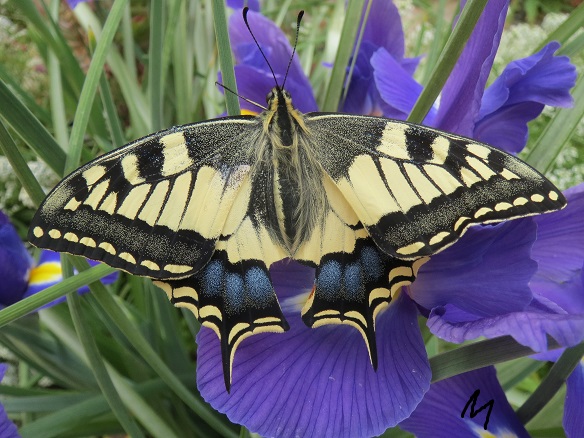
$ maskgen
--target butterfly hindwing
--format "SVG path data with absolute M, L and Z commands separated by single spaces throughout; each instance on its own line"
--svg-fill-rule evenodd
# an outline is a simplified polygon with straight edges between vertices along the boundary
M 231 385 L 233 361 L 236 350 L 242 340 L 254 334 L 265 332 L 283 332 L 289 328 L 280 308 L 270 277 L 268 269 L 262 261 L 250 259 L 243 260 L 231 264 L 225 251 L 219 249 L 203 269 L 193 276 L 183 279 L 160 281 L 154 282 L 167 293 L 172 303 L 179 307 L 185 307 L 191 310 L 203 325 L 213 329 L 220 340 L 221 346 L 223 370 L 226 387 L 228 391 Z
M 306 115 L 306 122 L 319 162 L 354 210 L 377 245 L 390 256 L 405 259 L 412 259 L 433 254 L 447 247 L 458 239 L 470 225 L 494 222 L 556 210 L 565 206 L 565 197 L 548 180 L 522 161 L 497 149 L 465 138 L 409 123 L 375 117 L 315 113 Z
M 258 124 L 257 119 L 240 117 L 216 120 L 170 129 L 143 138 L 96 159 L 75 171 L 56 186 L 38 210 L 29 233 L 29 240 L 35 245 L 74 254 L 101 261 L 134 274 L 157 278 L 177 278 L 191 275 L 203 267 L 210 258 L 234 201 L 251 168 L 249 154 L 244 147 L 252 132 L 257 132 Z
M 412 261 L 398 259 L 387 255 L 379 250 L 371 238 L 357 239 L 355 247 L 351 252 L 339 252 L 325 254 L 317 268 L 314 288 L 302 311 L 302 317 L 307 326 L 316 327 L 329 324 L 345 324 L 357 328 L 365 341 L 373 367 L 377 369 L 377 350 L 375 336 L 375 321 L 377 314 L 387 306 L 401 287 L 412 283 L 415 279 L 418 269 L 426 260 L 425 258 Z

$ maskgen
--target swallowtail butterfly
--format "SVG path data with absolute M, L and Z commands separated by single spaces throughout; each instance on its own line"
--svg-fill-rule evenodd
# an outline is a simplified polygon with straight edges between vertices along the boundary
M 88 257 L 133 274 L 153 279 L 175 305 L 190 308 L 203 325 L 212 328 L 220 339 L 226 388 L 230 388 L 232 363 L 237 346 L 248 336 L 263 332 L 282 332 L 289 329 L 270 281 L 269 267 L 286 257 L 316 268 L 314 288 L 301 313 L 306 325 L 347 324 L 357 328 L 365 340 L 373 367 L 377 366 L 375 319 L 399 288 L 414 281 L 419 266 L 430 256 L 455 243 L 471 225 L 491 223 L 563 209 L 567 201 L 552 183 L 520 159 L 474 140 L 422 126 L 385 118 L 334 113 L 299 113 L 286 90 L 276 85 L 268 95 L 268 108 L 257 116 L 226 117 L 172 128 L 152 134 L 99 157 L 76 170 L 55 187 L 38 210 L 30 228 L 29 239 L 36 246 Z

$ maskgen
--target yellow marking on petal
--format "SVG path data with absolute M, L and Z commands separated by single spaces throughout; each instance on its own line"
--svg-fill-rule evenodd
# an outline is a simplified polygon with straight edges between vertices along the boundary
M 94 249 L 97 245 L 94 239 L 89 237 L 84 237 L 80 239 L 79 243 L 88 247 L 93 247 Z
M 542 195 L 538 194 L 534 194 L 531 196 L 531 200 L 534 202 L 538 202 L 537 203 L 541 202 L 545 199 Z
M 148 260 L 142 260 L 140 264 L 148 269 L 157 271 L 161 269 L 160 268 L 158 264 L 152 261 Z
M 403 255 L 409 255 L 414 254 L 426 246 L 423 242 L 415 242 L 411 244 L 404 247 L 402 247 L 396 250 L 397 253 Z
M 163 136 L 160 140 L 160 143 L 165 146 L 162 151 L 164 159 L 162 169 L 162 176 L 170 176 L 185 171 L 194 164 L 193 160 L 190 158 L 185 137 L 183 132 L 179 131 L 174 133 Z
M 518 197 L 513 201 L 513 205 L 517 206 L 521 206 L 526 204 L 530 202 L 525 198 L 523 197 Z
M 255 116 L 259 114 L 258 112 L 242 108 L 240 112 L 242 116 L 243 115 L 251 115 Z
M 44 234 L 44 232 L 42 228 L 38 226 L 37 226 L 33 229 L 33 233 L 35 237 L 39 238 L 43 236 Z
M 77 243 L 78 241 L 79 243 L 79 238 L 76 234 L 71 232 L 68 232 L 62 237 L 66 240 Z
M 62 238 L 61 237 L 61 231 L 56 229 L 51 229 L 48 233 L 51 238 L 56 239 Z
M 98 246 L 98 247 L 111 254 L 114 255 L 116 254 L 116 251 L 112 244 L 111 244 L 107 242 L 101 242 Z
M 474 217 L 474 218 L 478 218 L 487 214 L 493 211 L 491 208 L 485 207 L 483 207 L 481 208 L 475 212 Z
M 38 266 L 32 268 L 30 272 L 29 285 L 40 285 L 48 283 L 54 283 L 60 281 L 62 278 L 62 270 L 60 262 L 55 261 L 53 262 L 47 262 L 43 263 Z
M 119 254 L 118 257 L 132 264 L 136 264 L 136 260 L 135 260 L 134 256 L 129 253 L 125 252 L 123 252 Z

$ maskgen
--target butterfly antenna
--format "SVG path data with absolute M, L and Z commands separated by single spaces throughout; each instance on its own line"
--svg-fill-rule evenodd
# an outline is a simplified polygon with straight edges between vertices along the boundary
M 247 102 L 264 110 L 268 109 L 264 106 L 256 102 L 242 96 L 237 93 L 223 84 L 216 81 L 215 83 L 216 85 L 221 87 L 225 90 L 235 95 L 239 98 Z
M 295 54 L 298 41 L 299 37 L 299 31 L 302 18 L 303 18 L 304 12 L 305 11 L 301 10 L 298 15 L 297 20 L 296 32 L 295 39 L 293 47 L 293 51 L 291 56 L 287 67 L 286 72 L 282 86 L 282 88 L 284 88 L 286 80 L 287 80 L 288 73 L 292 63 Z
M 252 31 L 248 22 L 247 16 L 249 9 L 247 6 L 243 8 L 243 19 L 248 30 L 253 39 L 261 54 L 265 60 L 271 72 L 275 82 L 277 87 L 279 87 L 275 74 L 266 56 L 256 38 Z

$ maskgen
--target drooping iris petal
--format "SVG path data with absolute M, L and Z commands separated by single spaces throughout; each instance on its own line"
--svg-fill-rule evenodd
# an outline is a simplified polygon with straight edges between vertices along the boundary
M 584 198 L 584 183 L 564 191 L 568 204 L 566 208 L 560 211 L 536 217 L 535 220 L 538 225 L 538 237 L 532 249 L 532 258 L 538 262 L 538 269 L 530 283 L 532 290 L 537 294 L 543 296 L 556 303 L 566 311 L 570 313 L 584 313 L 584 289 L 582 282 L 584 259 Z
M 551 42 L 537 53 L 531 56 L 511 62 L 497 79 L 485 91 L 480 108 L 479 119 L 474 131 L 474 138 L 490 144 L 494 144 L 508 152 L 517 153 L 525 146 L 528 133 L 527 122 L 538 116 L 546 105 L 562 107 L 569 107 L 574 103 L 569 90 L 575 85 L 576 75 L 576 69 L 570 62 L 569 58 L 565 56 L 553 56 L 560 46 L 558 42 Z
M 7 306 L 19 301 L 26 290 L 28 284 L 28 280 L 32 263 L 32 259 L 23 244 L 14 227 L 10 222 L 8 217 L 2 212 L 0 213 L 0 306 Z
M 16 425 L 9 419 L 3 406 L 0 403 L 0 438 L 20 438 Z M 0 364 L 0 383 L 4 376 L 7 369 L 7 364 Z
M 563 424 L 564 430 L 568 438 L 578 438 L 584 436 L 584 363 L 580 362 L 568 378 L 566 382 L 566 395 L 564 411 Z
M 506 437 L 529 438 L 528 434 L 510 405 L 497 379 L 495 367 L 487 367 L 458 375 L 432 384 L 421 403 L 410 417 L 400 424 L 401 428 L 415 434 L 417 438 L 485 437 Z M 463 418 L 461 414 L 477 390 L 474 407 L 469 404 Z M 492 410 L 489 415 L 488 403 L 492 400 Z M 485 431 L 485 422 L 487 426 Z
M 476 119 L 477 121 L 482 97 L 485 87 L 499 43 L 505 20 L 509 2 L 508 0 L 490 0 L 487 4 L 462 53 L 443 89 L 439 108 L 433 126 L 441 129 L 472 138 Z
M 410 110 L 404 111 L 399 106 L 393 107 L 391 100 L 384 100 L 380 95 L 377 84 L 372 80 L 378 76 L 388 77 L 399 82 L 393 70 L 387 69 L 385 65 L 375 65 L 371 57 L 378 51 L 391 58 L 398 71 L 410 79 L 419 63 L 419 58 L 404 58 L 404 37 L 401 19 L 397 8 L 391 1 L 377 0 L 370 0 L 371 5 L 362 40 L 352 73 L 349 87 L 346 98 L 342 106 L 342 112 L 358 114 L 381 115 L 386 117 L 403 119 Z
M 472 315 L 473 319 L 461 320 L 455 307 L 450 305 L 434 308 L 431 312 L 427 324 L 431 332 L 437 336 L 450 342 L 459 343 L 481 337 L 494 338 L 510 334 L 519 343 L 529 347 L 536 352 L 544 351 L 548 348 L 547 335 L 552 336 L 561 346 L 574 346 L 584 338 L 584 315 L 572 315 L 565 313 L 555 313 L 551 310 L 545 311 L 545 306 L 536 299 L 528 308 L 521 312 L 514 312 L 504 315 L 482 318 Z
M 370 61 L 373 71 L 373 77 L 382 102 L 380 105 L 383 109 L 383 116 L 402 120 L 406 119 L 423 87 L 417 82 L 413 78 L 385 49 L 380 48 L 371 56 Z M 431 109 L 432 113 L 429 117 L 430 121 L 435 115 L 435 109 Z
M 358 331 L 348 326 L 329 326 L 312 329 L 305 326 L 300 317 L 300 309 L 314 282 L 314 270 L 292 262 L 278 264 L 271 269 L 271 275 L 284 313 L 291 327 L 287 333 L 255 335 L 242 342 L 235 355 L 231 393 L 226 393 L 221 368 L 221 357 L 218 339 L 212 331 L 203 327 L 198 336 L 198 387 L 203 397 L 217 410 L 227 414 L 231 421 L 242 424 L 251 430 L 265 436 L 283 436 L 356 437 L 377 435 L 407 417 L 417 404 L 429 386 L 430 370 L 421 335 L 417 326 L 417 309 L 405 294 L 399 297 L 378 317 L 376 326 L 379 358 L 379 367 L 376 373 L 372 368 L 364 341 Z
M 472 227 L 456 244 L 433 257 L 420 268 L 417 279 L 410 287 L 410 296 L 420 305 L 427 309 L 431 309 L 448 304 L 452 306 L 449 316 L 454 317 L 454 307 L 476 318 L 506 314 L 508 312 L 524 310 L 532 299 L 532 294 L 527 284 L 537 268 L 536 263 L 530 259 L 530 249 L 536 237 L 536 225 L 531 219 L 523 219 L 492 226 Z
M 238 86 L 246 86 L 246 91 L 253 91 L 253 94 L 247 94 L 240 89 L 240 94 L 259 103 L 263 103 L 267 94 L 275 85 L 270 69 L 245 25 L 241 14 L 235 13 L 229 19 L 229 31 L 232 48 L 237 63 L 236 70 L 236 76 L 238 80 Z M 248 21 L 261 48 L 276 75 L 277 82 L 281 87 L 284 82 L 284 75 L 287 70 L 292 54 L 292 48 L 285 34 L 272 22 L 258 13 L 252 11 L 248 12 Z M 285 86 L 290 92 L 297 90 L 295 94 L 293 92 L 294 104 L 301 112 L 315 111 L 317 107 L 310 83 L 302 70 L 298 57 L 292 59 Z M 242 108 L 250 109 L 257 112 L 257 108 L 242 100 L 240 103 Z M 237 71 L 242 66 L 247 66 L 246 70 Z M 244 80 L 239 75 L 247 75 Z M 271 80 L 267 81 L 268 76 Z

